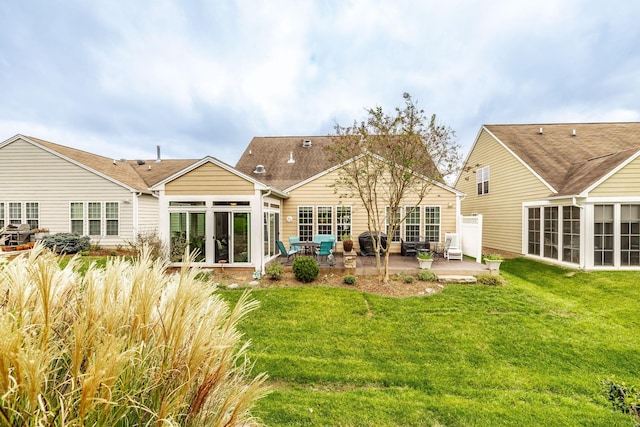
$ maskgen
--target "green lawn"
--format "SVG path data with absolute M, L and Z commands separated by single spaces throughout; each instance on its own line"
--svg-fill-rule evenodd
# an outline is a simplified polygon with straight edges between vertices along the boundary
M 501 287 L 454 285 L 435 295 L 405 299 L 392 299 L 345 289 L 313 287 L 254 290 L 252 296 L 261 302 L 261 307 L 240 325 L 252 343 L 251 357 L 255 362 L 255 372 L 268 371 L 273 392 L 257 404 L 255 412 L 267 425 L 316 426 L 484 426 L 489 425 L 536 426 L 633 426 L 630 416 L 613 413 L 603 391 L 602 380 L 615 376 L 616 380 L 640 386 L 640 309 L 640 272 L 575 272 L 522 259 L 506 260 L 500 269 L 509 284 Z M 238 298 L 241 291 L 219 291 L 232 302 Z

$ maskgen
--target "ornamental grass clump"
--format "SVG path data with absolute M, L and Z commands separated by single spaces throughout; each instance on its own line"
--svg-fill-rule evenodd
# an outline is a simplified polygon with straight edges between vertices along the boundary
M 83 276 L 79 273 L 75 257 L 63 268 L 59 267 L 57 255 L 37 244 L 30 254 L 0 265 L 0 425 L 112 426 L 143 425 L 217 426 L 258 425 L 250 411 L 256 400 L 266 395 L 265 374 L 252 376 L 250 363 L 246 355 L 248 345 L 236 327 L 237 323 L 258 305 L 244 293 L 233 309 L 214 292 L 215 287 L 211 282 L 198 279 L 199 270 L 186 264 L 178 273 L 167 274 L 165 261 L 151 259 L 146 250 L 132 262 L 117 258 L 109 259 L 104 269 L 92 264 Z

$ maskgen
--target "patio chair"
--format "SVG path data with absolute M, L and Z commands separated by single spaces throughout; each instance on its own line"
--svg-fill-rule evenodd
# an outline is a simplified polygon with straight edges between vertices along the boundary
M 295 257 L 300 251 L 295 249 L 291 249 L 287 251 L 282 241 L 278 240 L 277 243 L 278 247 L 280 251 L 281 255 L 287 258 L 288 262 L 291 256 Z
M 301 242 L 300 241 L 299 237 L 289 237 L 290 248 L 293 249 L 297 249 L 295 250 L 301 251 L 302 247 L 297 244 Z
M 462 249 L 460 248 L 459 241 L 458 237 L 456 233 L 445 233 L 445 238 L 444 257 L 448 260 L 454 259 L 461 260 L 463 259 L 462 253 Z
M 328 257 L 332 254 L 333 242 L 334 241 L 329 240 L 325 240 L 320 242 L 320 245 L 316 252 L 316 256 L 319 258 L 325 256 L 328 261 Z

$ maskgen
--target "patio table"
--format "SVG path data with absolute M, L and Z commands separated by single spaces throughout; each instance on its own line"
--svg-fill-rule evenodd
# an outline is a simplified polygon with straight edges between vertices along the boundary
M 312 241 L 301 241 L 297 243 L 296 244 L 296 245 L 301 247 L 304 249 L 304 253 L 307 254 L 314 254 L 315 252 L 315 248 L 319 248 L 320 244 L 320 243 Z

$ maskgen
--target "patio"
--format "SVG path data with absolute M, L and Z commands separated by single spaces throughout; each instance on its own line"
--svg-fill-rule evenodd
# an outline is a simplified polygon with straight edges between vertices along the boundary
M 486 265 L 466 259 L 460 260 L 447 260 L 437 256 L 432 264 L 431 271 L 440 276 L 470 276 L 489 273 L 489 269 Z M 334 255 L 334 266 L 329 265 L 325 259 L 319 264 L 321 272 L 326 273 L 330 272 L 337 273 L 352 273 L 356 275 L 377 275 L 376 262 L 375 256 L 364 256 L 358 255 L 356 259 L 356 269 L 345 269 L 342 253 L 338 253 Z M 399 254 L 391 254 L 389 261 L 389 270 L 391 274 L 403 272 L 409 274 L 417 274 L 420 270 L 418 262 L 415 256 L 403 256 Z M 293 261 L 293 257 L 285 264 L 285 268 L 290 269 Z M 281 258 L 281 262 L 285 261 Z

